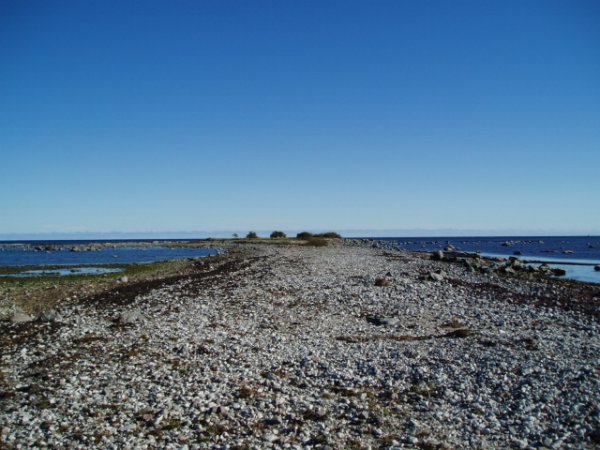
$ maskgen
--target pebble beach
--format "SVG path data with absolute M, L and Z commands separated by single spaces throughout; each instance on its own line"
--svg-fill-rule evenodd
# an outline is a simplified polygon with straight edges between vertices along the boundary
M 225 254 L 190 262 L 191 269 L 183 274 L 141 282 L 124 280 L 107 290 L 66 302 L 34 318 L 26 314 L 0 323 L 0 448 L 205 449 L 365 449 L 600 448 L 600 286 L 552 279 L 525 279 L 509 273 L 475 271 L 471 265 L 432 259 L 430 255 L 376 248 L 363 241 L 341 240 L 322 248 L 303 245 L 234 244 Z

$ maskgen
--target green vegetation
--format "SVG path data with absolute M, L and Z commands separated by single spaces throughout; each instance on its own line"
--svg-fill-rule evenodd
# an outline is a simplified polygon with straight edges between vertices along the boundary
M 298 233 L 296 236 L 297 239 L 305 240 L 309 240 L 313 238 L 336 239 L 341 239 L 342 237 L 339 233 L 335 232 L 327 232 L 315 234 L 305 231 Z
M 271 239 L 285 238 L 288 236 L 282 231 L 273 231 L 270 236 Z
M 52 275 L 28 278 L 0 277 L 0 319 L 5 318 L 15 307 L 34 315 L 58 306 L 62 302 L 86 297 L 115 287 L 119 278 L 126 276 L 129 280 L 124 285 L 141 281 L 183 274 L 194 269 L 194 263 L 187 260 L 173 260 L 162 262 L 143 264 L 127 264 L 93 265 L 93 267 L 99 267 L 122 268 L 122 272 L 97 275 L 82 275 L 60 276 Z M 26 270 L 37 269 L 41 267 L 1 267 L 0 274 L 7 274 L 16 273 Z M 44 269 L 57 268 L 65 268 L 65 266 L 45 266 Z M 89 267 L 85 265 L 79 267 Z
M 341 234 L 334 232 L 328 232 L 315 234 L 305 231 L 296 234 L 296 239 L 305 241 L 305 245 L 313 246 L 318 247 L 323 247 L 328 245 L 328 240 L 333 239 L 341 239 Z
M 335 232 L 327 232 L 323 233 L 316 234 L 313 236 L 319 238 L 336 239 L 341 239 L 342 237 L 339 233 Z
M 258 238 L 258 236 L 256 232 L 252 231 L 250 231 L 246 236 L 247 239 L 254 239 Z

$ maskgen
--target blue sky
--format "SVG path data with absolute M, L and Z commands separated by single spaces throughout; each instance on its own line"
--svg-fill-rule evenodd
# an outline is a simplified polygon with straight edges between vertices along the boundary
M 488 233 L 600 233 L 600 2 L 594 1 L 224 1 L 160 2 L 2 1 L 0 12 L 0 237 L 16 233 L 159 232 L 193 230 L 413 230 L 415 234 L 435 234 L 437 229 Z

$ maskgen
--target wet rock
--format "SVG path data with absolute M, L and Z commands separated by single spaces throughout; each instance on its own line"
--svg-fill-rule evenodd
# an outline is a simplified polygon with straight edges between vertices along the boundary
M 596 265 L 595 267 L 594 265 L 594 270 L 596 271 L 600 271 L 600 265 Z

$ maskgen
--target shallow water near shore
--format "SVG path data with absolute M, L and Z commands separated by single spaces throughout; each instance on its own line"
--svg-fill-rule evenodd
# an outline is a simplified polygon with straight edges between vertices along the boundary
M 154 246 L 150 247 L 127 247 L 107 248 L 91 251 L 74 251 L 67 249 L 48 251 L 41 251 L 15 245 L 10 246 L 4 246 L 0 252 L 0 267 L 37 266 L 51 266 L 60 265 L 71 266 L 105 264 L 119 264 L 148 263 L 179 259 L 203 257 L 218 254 L 221 250 L 202 248 L 174 248 Z
M 67 276 L 90 275 L 99 275 L 122 272 L 124 269 L 117 268 L 97 267 L 80 267 L 78 268 L 50 269 L 28 270 L 22 272 L 7 274 L 0 274 L 0 277 L 19 278 L 31 278 L 53 276 Z
M 590 260 L 600 265 L 600 236 L 520 236 L 464 237 L 397 237 L 375 238 L 375 240 L 394 241 L 397 246 L 405 250 L 414 251 L 431 251 L 444 250 L 449 246 L 458 251 L 485 253 L 492 253 L 507 257 L 519 253 L 524 257 L 533 257 L 572 260 Z
M 600 272 L 594 270 L 594 265 L 600 265 L 600 236 L 512 236 L 508 237 L 403 237 L 375 238 L 375 240 L 390 242 L 396 249 L 421 252 L 431 252 L 439 250 L 445 250 L 478 253 L 486 257 L 500 257 L 504 258 L 513 257 L 526 261 L 543 261 L 553 268 L 565 269 L 566 273 L 562 278 L 591 283 L 600 283 Z M 535 267 L 541 264 L 531 262 Z
M 538 267 L 545 264 L 554 269 L 563 269 L 566 273 L 563 277 L 556 277 L 591 283 L 596 283 L 600 284 L 600 271 L 595 271 L 594 266 L 600 263 L 594 260 L 582 259 L 570 259 L 561 265 L 557 258 L 551 258 L 537 257 L 533 258 L 520 256 L 514 258 L 521 260 L 527 265 Z M 490 253 L 482 253 L 481 256 L 488 258 L 495 258 L 499 257 L 506 258 L 506 255 Z

